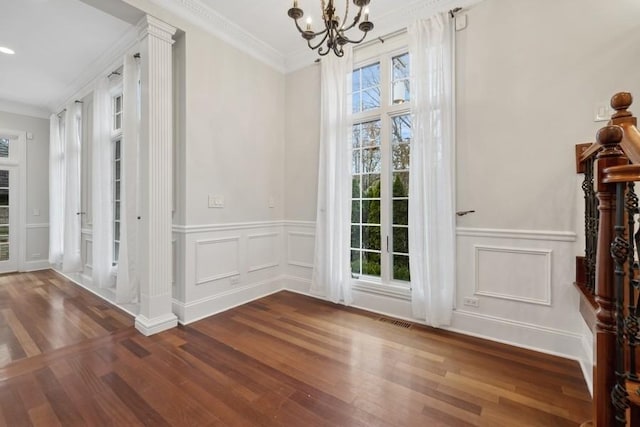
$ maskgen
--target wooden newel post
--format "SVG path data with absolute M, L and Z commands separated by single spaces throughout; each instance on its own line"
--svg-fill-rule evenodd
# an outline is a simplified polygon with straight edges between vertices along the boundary
M 594 376 L 594 404 L 595 426 L 600 427 L 614 427 L 614 412 L 611 400 L 611 391 L 616 381 L 614 372 L 615 360 L 616 332 L 614 308 L 614 266 L 610 248 L 614 236 L 616 185 L 603 183 L 605 169 L 614 166 L 627 165 L 628 161 L 619 146 L 623 136 L 623 130 L 619 126 L 609 125 L 599 130 L 597 134 L 597 140 L 603 147 L 596 158 L 595 165 L 594 181 L 599 202 L 599 225 L 596 264 L 596 294 L 595 298 L 598 305 L 595 343 Z

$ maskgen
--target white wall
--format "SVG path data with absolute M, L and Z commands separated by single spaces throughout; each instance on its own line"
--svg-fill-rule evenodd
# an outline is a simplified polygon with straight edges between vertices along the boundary
M 26 224 L 26 259 L 25 270 L 48 268 L 49 210 L 48 188 L 49 120 L 45 119 L 9 113 L 0 111 L 0 128 L 27 132 L 33 135 L 33 139 L 26 141 L 27 147 L 27 190 L 26 195 L 20 195 L 27 198 L 27 214 L 24 224 Z M 34 215 L 34 210 L 38 210 L 40 215 Z
M 458 262 L 457 307 L 453 328 L 465 332 L 586 360 L 582 344 L 584 330 L 578 310 L 577 295 L 572 285 L 576 250 L 576 205 L 578 200 L 574 159 L 574 144 L 593 140 L 602 122 L 594 123 L 594 105 L 606 102 L 615 92 L 625 90 L 640 94 L 640 83 L 634 71 L 640 68 L 640 25 L 637 20 L 640 5 L 634 0 L 607 2 L 592 0 L 531 1 L 527 0 L 486 0 L 467 10 L 468 28 L 457 33 L 457 202 L 459 210 L 475 209 L 477 213 L 458 219 Z M 288 255 L 287 268 L 289 286 L 305 292 L 311 272 L 315 196 L 319 108 L 318 97 L 318 71 L 315 65 L 287 75 L 287 153 L 294 154 L 286 159 L 285 182 Z M 411 317 L 406 300 L 356 295 L 356 304 L 402 316 Z M 462 299 L 469 296 L 479 298 L 479 308 L 464 307 Z

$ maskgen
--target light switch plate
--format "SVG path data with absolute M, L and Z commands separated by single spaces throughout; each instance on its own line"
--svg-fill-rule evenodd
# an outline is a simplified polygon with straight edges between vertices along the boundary
M 211 208 L 223 208 L 225 203 L 224 198 L 223 196 L 217 195 L 210 195 L 212 194 L 208 195 L 208 207 Z

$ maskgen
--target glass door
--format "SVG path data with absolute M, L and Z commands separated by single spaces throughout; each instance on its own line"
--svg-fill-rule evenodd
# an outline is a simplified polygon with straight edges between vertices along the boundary
M 16 225 L 17 204 L 16 183 L 16 169 L 11 167 L 0 166 L 0 273 L 17 271 L 17 243 L 18 239 Z

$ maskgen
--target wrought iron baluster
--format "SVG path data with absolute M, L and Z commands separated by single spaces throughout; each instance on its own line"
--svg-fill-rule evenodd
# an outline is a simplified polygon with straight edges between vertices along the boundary
M 638 381 L 636 365 L 636 348 L 638 345 L 638 332 L 639 328 L 638 319 L 636 311 L 636 290 L 639 286 L 639 282 L 637 277 L 638 263 L 635 254 L 637 238 L 640 238 L 640 229 L 635 233 L 635 222 L 636 215 L 640 212 L 638 208 L 639 200 L 635 192 L 635 186 L 633 182 L 630 182 L 627 187 L 625 202 L 627 221 L 627 233 L 629 245 L 628 264 L 628 303 L 625 321 L 625 337 L 626 335 L 629 351 L 629 367 L 627 377 L 631 380 Z
M 610 250 L 615 265 L 614 290 L 615 302 L 616 336 L 615 373 L 616 383 L 610 394 L 615 411 L 616 424 L 621 427 L 626 426 L 626 411 L 629 406 L 629 398 L 626 388 L 625 358 L 624 301 L 624 282 L 625 276 L 624 265 L 629 256 L 629 241 L 625 236 L 624 218 L 625 214 L 625 195 L 626 183 L 618 183 L 616 187 L 616 199 L 615 234 Z
M 599 218 L 598 201 L 594 187 L 594 159 L 588 159 L 585 163 L 585 168 L 584 179 L 582 186 L 585 202 L 585 273 L 586 287 L 591 294 L 595 294 L 595 280 L 596 254 Z

